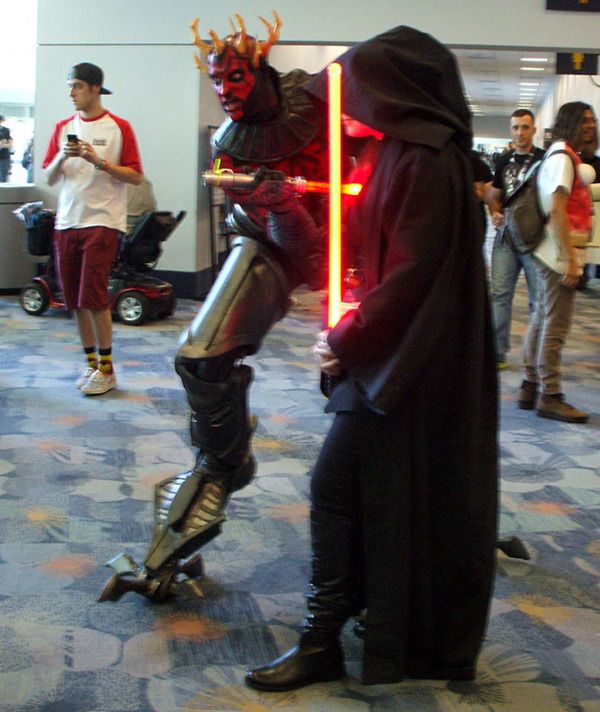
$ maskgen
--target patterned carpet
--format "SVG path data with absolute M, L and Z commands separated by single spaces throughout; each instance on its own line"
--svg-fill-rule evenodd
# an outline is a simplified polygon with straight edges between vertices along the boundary
M 131 593 L 116 603 L 96 603 L 96 597 L 110 573 L 102 564 L 123 550 L 142 560 L 150 536 L 152 485 L 191 466 L 193 459 L 187 436 L 187 405 L 172 363 L 177 337 L 198 306 L 182 300 L 174 317 L 140 327 L 115 324 L 115 354 L 120 389 L 100 398 L 85 398 L 73 387 L 81 362 L 72 319 L 56 311 L 36 318 L 23 313 L 15 296 L 0 296 L 0 711 L 5 712 L 181 712 L 290 710 L 301 712 L 370 711 L 600 712 L 600 330 L 600 280 L 588 292 L 578 294 L 576 324 L 565 353 L 565 389 L 572 402 L 594 414 L 587 425 L 570 425 L 542 419 L 516 408 L 515 395 L 521 377 L 517 361 L 527 318 L 522 286 L 517 298 L 510 365 L 502 374 L 502 533 L 520 535 L 530 550 L 532 561 L 510 560 L 500 553 L 491 619 L 477 679 L 469 683 L 409 681 L 398 685 L 366 687 L 358 684 L 360 644 L 349 628 L 343 633 L 349 673 L 345 680 L 278 695 L 259 694 L 243 686 L 244 670 L 269 660 L 295 642 L 302 615 L 308 567 L 308 474 L 328 426 L 309 348 L 320 321 L 319 294 L 299 292 L 298 303 L 267 339 L 259 358 L 249 360 L 256 372 L 251 405 L 260 419 L 254 444 L 260 472 L 254 482 L 231 499 L 223 533 L 203 550 L 207 572 L 206 599 L 153 604 Z

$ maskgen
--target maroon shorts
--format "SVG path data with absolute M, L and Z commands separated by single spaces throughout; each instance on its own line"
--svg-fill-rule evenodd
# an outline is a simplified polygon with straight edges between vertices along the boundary
M 86 228 L 54 230 L 54 244 L 57 272 L 66 307 L 70 309 L 88 309 L 101 311 L 110 308 L 108 289 L 109 274 L 117 256 L 120 231 L 100 226 Z

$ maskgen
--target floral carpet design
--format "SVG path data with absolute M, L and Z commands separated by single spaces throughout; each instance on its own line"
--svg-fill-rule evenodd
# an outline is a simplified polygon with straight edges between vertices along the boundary
M 247 361 L 255 369 L 250 406 L 259 419 L 254 444 L 259 473 L 253 482 L 230 499 L 223 533 L 203 549 L 206 573 L 205 598 L 154 604 L 130 592 L 117 603 L 95 601 L 110 572 L 103 564 L 122 550 L 142 560 L 151 535 L 153 486 L 162 479 L 190 468 L 194 458 L 189 446 L 187 401 L 172 364 L 178 335 L 194 316 L 199 303 L 182 301 L 173 317 L 138 327 L 115 324 L 115 359 L 119 388 L 103 397 L 84 398 L 74 386 L 82 361 L 72 319 L 60 311 L 33 318 L 21 310 L 16 296 L 0 296 L 0 711 L 5 712 L 197 712 L 227 711 L 362 712 L 372 711 L 443 712 L 600 712 L 600 281 L 594 279 L 589 290 L 578 294 L 575 326 L 564 353 L 565 390 L 570 401 L 593 414 L 585 426 L 545 420 L 516 407 L 516 394 L 521 378 L 518 362 L 527 317 L 524 294 L 517 294 L 509 368 L 502 372 L 501 457 L 501 534 L 521 536 L 531 555 L 531 561 L 509 559 L 499 552 L 496 585 L 486 641 L 475 682 L 410 681 L 395 685 L 366 687 L 359 683 L 361 643 L 349 627 L 343 632 L 348 674 L 343 680 L 276 695 L 251 691 L 242 682 L 246 669 L 268 661 L 295 643 L 302 618 L 309 560 L 307 496 L 310 470 L 329 424 L 310 347 L 321 320 L 320 294 L 300 291 L 290 313 L 270 332 L 259 355 Z

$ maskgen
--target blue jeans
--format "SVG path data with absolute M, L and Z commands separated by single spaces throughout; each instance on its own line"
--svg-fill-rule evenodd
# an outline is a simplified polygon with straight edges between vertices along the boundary
M 536 291 L 537 273 L 533 257 L 529 254 L 522 255 L 516 252 L 504 238 L 504 228 L 499 228 L 496 233 L 492 252 L 491 267 L 491 290 L 492 312 L 496 338 L 496 350 L 498 360 L 504 360 L 510 349 L 510 335 L 512 316 L 512 305 L 517 282 L 521 269 L 525 274 L 528 290 L 529 304 L 529 315 L 533 313 L 536 301 Z
M 0 159 L 0 182 L 8 182 L 8 178 L 10 171 L 10 166 L 11 162 L 10 158 Z

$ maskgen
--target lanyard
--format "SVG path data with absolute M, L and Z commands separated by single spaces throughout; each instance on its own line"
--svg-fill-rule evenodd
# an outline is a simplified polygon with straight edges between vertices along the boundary
M 526 174 L 531 163 L 533 159 L 533 152 L 527 153 L 527 157 L 521 166 L 517 163 L 514 152 L 511 157 L 510 162 L 512 175 L 517 183 L 521 182 Z

